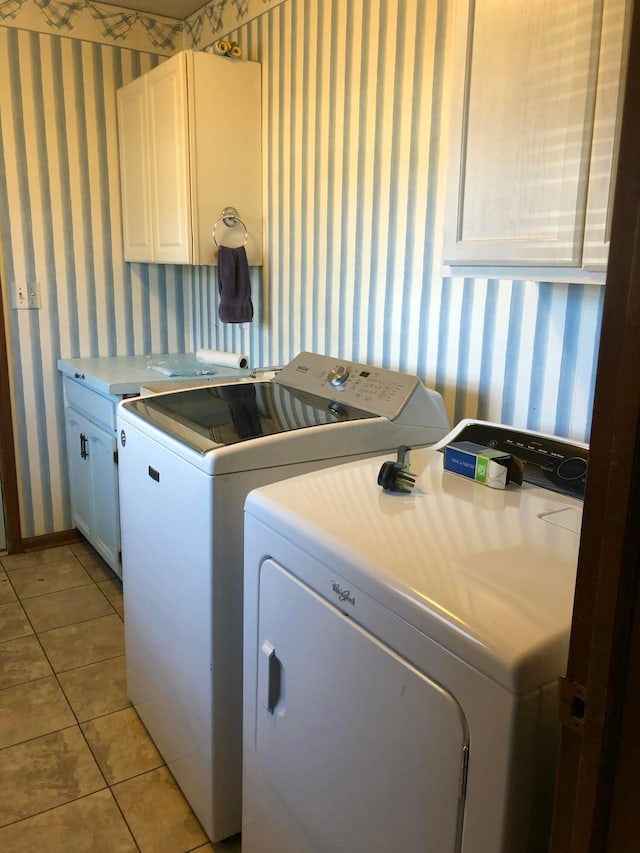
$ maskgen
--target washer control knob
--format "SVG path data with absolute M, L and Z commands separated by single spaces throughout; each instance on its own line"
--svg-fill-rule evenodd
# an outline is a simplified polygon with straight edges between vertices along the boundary
M 348 411 L 338 403 L 334 401 L 327 406 L 329 412 L 338 420 L 348 420 Z
M 559 465 L 557 469 L 557 475 L 564 480 L 577 480 L 585 477 L 587 472 L 588 464 L 585 459 L 578 457 L 570 457 L 563 460 Z
M 346 381 L 350 372 L 348 367 L 339 365 L 330 370 L 327 376 L 327 378 L 331 385 L 335 387 L 341 387 Z

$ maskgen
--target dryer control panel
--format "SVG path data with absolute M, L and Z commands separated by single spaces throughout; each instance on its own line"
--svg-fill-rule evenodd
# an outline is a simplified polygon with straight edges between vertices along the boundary
M 315 353 L 303 352 L 297 356 L 274 377 L 273 382 L 332 401 L 356 408 L 395 420 L 419 387 L 424 387 L 418 377 L 391 370 L 333 358 Z
M 572 442 L 567 439 L 524 430 L 521 431 L 508 426 L 470 420 L 461 422 L 447 438 L 448 443 L 452 441 L 471 441 L 512 455 L 521 459 L 525 464 L 523 477 L 524 481 L 563 494 L 583 499 L 587 479 L 589 456 L 589 449 L 587 445 Z

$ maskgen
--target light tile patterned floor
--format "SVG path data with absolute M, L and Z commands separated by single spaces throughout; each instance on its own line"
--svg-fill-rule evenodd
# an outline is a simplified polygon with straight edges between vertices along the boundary
M 44 851 L 48 853 L 179 853 L 214 850 L 177 786 L 126 696 L 122 591 L 120 581 L 87 543 L 19 555 L 0 557 L 0 777 L 3 791 L 0 800 L 0 849 L 5 853 Z M 238 837 L 215 845 L 215 853 L 240 853 Z

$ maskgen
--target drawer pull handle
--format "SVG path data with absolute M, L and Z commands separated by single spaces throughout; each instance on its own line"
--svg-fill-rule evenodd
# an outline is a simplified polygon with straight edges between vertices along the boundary
M 160 478 L 160 472 L 155 469 L 151 466 L 148 466 L 148 473 L 149 475 L 154 481 L 159 482 Z

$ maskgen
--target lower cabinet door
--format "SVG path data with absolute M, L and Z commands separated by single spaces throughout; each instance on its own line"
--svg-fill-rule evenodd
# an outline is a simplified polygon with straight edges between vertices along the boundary
M 107 431 L 94 424 L 89 424 L 88 437 L 88 448 L 91 476 L 92 529 L 90 538 L 95 548 L 114 571 L 121 577 L 121 569 L 119 553 L 120 534 L 119 521 L 118 487 L 116 453 L 117 444 L 115 434 Z
M 85 451 L 85 446 L 88 432 L 92 425 L 87 419 L 72 408 L 68 407 L 65 411 L 69 481 L 73 525 L 88 539 L 91 540 L 92 516 L 91 479 L 89 458 Z
M 66 425 L 69 477 L 73 523 L 76 527 L 90 542 L 111 568 L 120 576 L 121 572 L 120 555 L 120 540 L 116 451 L 117 444 L 115 434 L 97 425 L 69 406 L 66 410 Z

